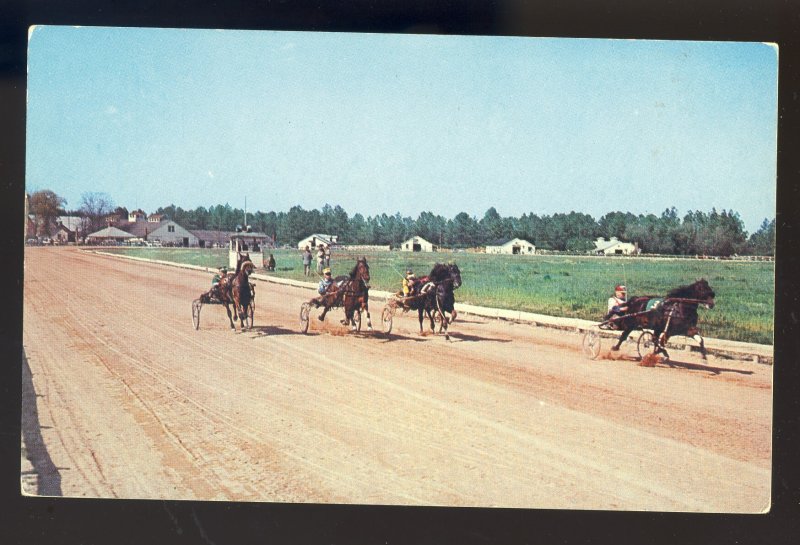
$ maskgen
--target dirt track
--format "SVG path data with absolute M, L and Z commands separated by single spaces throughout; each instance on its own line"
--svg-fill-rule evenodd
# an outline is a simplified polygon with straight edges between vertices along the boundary
M 258 282 L 254 330 L 232 334 L 223 307 L 203 306 L 199 332 L 191 324 L 190 302 L 210 285 L 209 274 L 88 254 L 72 248 L 29 248 L 25 257 L 24 348 L 31 374 L 23 390 L 23 430 L 30 459 L 39 473 L 39 493 L 70 496 L 336 503 L 728 512 L 759 512 L 768 508 L 770 490 L 772 367 L 711 358 L 704 370 L 694 355 L 675 354 L 676 366 L 641 367 L 631 358 L 588 360 L 580 352 L 580 336 L 561 331 L 467 317 L 452 325 L 452 341 L 417 334 L 416 316 L 396 316 L 391 337 L 380 332 L 381 301 L 373 301 L 372 320 L 377 332 L 347 333 L 338 323 L 343 311 L 334 309 L 324 325 L 313 319 L 308 335 L 299 334 L 299 305 L 313 295 L 311 291 Z

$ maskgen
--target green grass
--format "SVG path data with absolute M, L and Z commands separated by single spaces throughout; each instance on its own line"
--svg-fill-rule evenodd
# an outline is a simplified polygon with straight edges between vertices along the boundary
M 672 288 L 705 278 L 716 292 L 716 306 L 713 310 L 700 309 L 700 324 L 703 334 L 710 337 L 766 344 L 773 344 L 774 284 L 774 262 L 734 262 L 684 259 L 666 260 L 577 257 L 563 256 L 509 256 L 463 253 L 435 253 L 375 252 L 367 255 L 370 266 L 371 284 L 377 290 L 398 291 L 404 270 L 411 268 L 419 275 L 427 274 L 437 261 L 455 261 L 461 269 L 463 284 L 456 294 L 457 302 L 599 321 L 605 312 L 606 302 L 615 284 L 625 283 L 630 295 L 663 295 Z M 227 249 L 118 248 L 114 250 L 128 255 L 214 267 L 227 264 Z M 286 278 L 316 281 L 317 277 L 304 278 L 300 253 L 293 250 L 275 250 L 276 273 L 264 273 Z M 345 274 L 351 269 L 358 254 L 334 252 L 332 262 L 333 275 Z

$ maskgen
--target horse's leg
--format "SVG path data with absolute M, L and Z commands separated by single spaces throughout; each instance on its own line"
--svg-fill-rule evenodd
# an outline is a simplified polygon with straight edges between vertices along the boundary
M 423 334 L 423 325 L 424 315 L 425 309 L 421 305 L 418 309 L 419 326 L 420 330 L 420 334 Z
M 693 339 L 699 343 L 701 354 L 704 361 L 707 361 L 707 354 L 705 346 L 703 337 L 698 333 L 695 333 L 692 337 Z
M 449 320 L 446 316 L 444 311 L 440 311 L 441 317 L 440 328 L 439 333 L 441 333 L 443 328 L 445 335 L 445 340 L 449 340 L 449 333 L 448 328 L 449 324 Z
M 632 331 L 634 329 L 630 328 L 630 329 L 626 328 L 622 333 L 619 338 L 617 342 L 613 347 L 612 345 L 611 351 L 618 351 L 620 348 L 622 344 L 628 337 Z
M 368 331 L 372 331 L 373 329 L 370 316 L 368 304 L 368 293 L 364 298 L 362 305 L 362 309 L 364 310 L 366 314 L 367 320 Z
M 235 326 L 233 320 L 231 311 L 228 302 L 225 302 L 224 304 L 230 324 L 231 331 L 235 331 Z

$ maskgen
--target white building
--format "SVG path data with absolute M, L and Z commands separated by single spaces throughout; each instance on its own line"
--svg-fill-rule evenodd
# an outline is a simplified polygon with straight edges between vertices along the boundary
M 159 223 L 157 228 L 147 235 L 147 241 L 160 241 L 163 245 L 189 247 L 192 246 L 198 246 L 199 242 L 197 237 L 189 231 L 182 227 L 172 220 L 167 220 Z
M 424 252 L 434 252 L 434 247 L 432 243 L 419 236 L 415 236 L 401 243 L 400 248 L 401 251 Z
M 635 255 L 639 253 L 637 245 L 631 243 L 620 241 L 615 237 L 613 237 L 609 240 L 605 240 L 604 237 L 600 237 L 594 241 L 595 249 L 590 252 L 599 255 Z
M 337 244 L 338 239 L 338 235 L 318 234 L 312 234 L 298 242 L 297 248 L 300 250 L 304 250 L 307 246 L 311 249 L 318 248 L 319 244 L 329 247 Z
M 501 254 L 524 255 L 533 255 L 535 252 L 535 246 L 527 240 L 516 238 L 511 239 L 502 239 L 494 242 L 490 245 L 486 245 L 486 254 Z

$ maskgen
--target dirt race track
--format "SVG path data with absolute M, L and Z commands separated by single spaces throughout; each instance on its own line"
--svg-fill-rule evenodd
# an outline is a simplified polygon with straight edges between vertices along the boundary
M 348 333 L 338 322 L 343 310 L 334 308 L 323 325 L 314 312 L 308 335 L 299 333 L 299 306 L 314 294 L 309 290 L 258 282 L 254 330 L 232 334 L 222 306 L 203 306 L 198 332 L 191 325 L 191 301 L 210 286 L 210 274 L 95 255 L 72 248 L 29 248 L 25 256 L 23 418 L 25 448 L 39 479 L 33 493 L 68 496 L 293 502 L 720 512 L 760 512 L 770 508 L 772 367 L 711 357 L 705 368 L 695 354 L 674 354 L 675 366 L 641 367 L 630 351 L 592 361 L 581 354 L 579 334 L 466 316 L 453 323 L 451 340 L 417 333 L 416 315 L 397 316 L 390 337 L 380 332 L 381 301 L 373 301 L 371 316 L 376 332 Z

